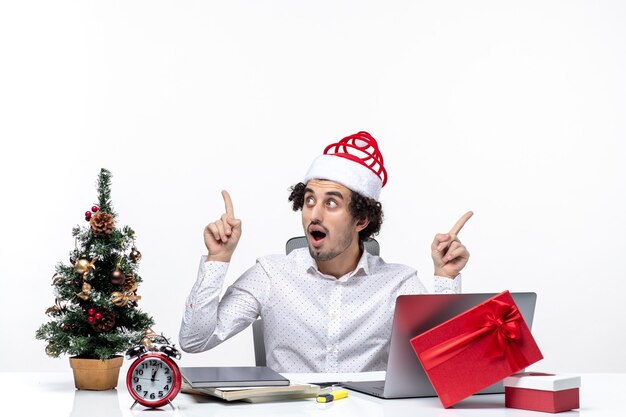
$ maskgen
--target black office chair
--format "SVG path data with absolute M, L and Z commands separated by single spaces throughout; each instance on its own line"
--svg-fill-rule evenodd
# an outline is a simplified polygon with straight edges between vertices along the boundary
M 264 333 L 263 322 L 261 318 L 259 318 L 252 324 L 255 359 L 256 366 L 266 366 L 266 353 L 264 341 Z M 286 244 L 286 254 L 288 254 L 295 249 L 303 248 L 307 247 L 307 241 L 305 236 L 300 236 L 298 237 L 294 237 L 288 240 Z M 372 255 L 379 256 L 380 250 L 378 242 L 374 239 L 369 240 L 364 242 L 364 247 L 366 251 Z

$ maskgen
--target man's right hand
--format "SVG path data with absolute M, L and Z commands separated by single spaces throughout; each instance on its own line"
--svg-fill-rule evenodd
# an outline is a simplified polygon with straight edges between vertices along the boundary
M 226 212 L 217 220 L 207 225 L 204 230 L 204 239 L 208 252 L 207 261 L 214 261 L 229 262 L 241 236 L 241 220 L 234 218 L 234 211 L 232 201 L 227 191 L 222 191 Z

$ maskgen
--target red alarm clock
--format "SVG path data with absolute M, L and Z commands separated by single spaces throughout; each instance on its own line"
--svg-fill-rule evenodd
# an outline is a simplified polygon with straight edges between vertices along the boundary
M 172 358 L 180 359 L 180 353 L 172 346 L 167 345 L 161 346 L 156 351 L 150 351 L 142 344 L 129 349 L 126 353 L 127 359 L 136 358 L 127 371 L 126 385 L 130 394 L 135 400 L 131 409 L 138 403 L 146 407 L 157 408 L 169 403 L 174 408 L 171 402 L 181 390 L 182 382 L 182 375 L 178 366 Z

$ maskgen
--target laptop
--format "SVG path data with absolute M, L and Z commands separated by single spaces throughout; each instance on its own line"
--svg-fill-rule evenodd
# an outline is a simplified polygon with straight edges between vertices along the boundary
M 496 293 L 467 293 L 463 294 L 436 294 L 402 295 L 397 298 L 394 315 L 385 381 L 357 381 L 340 384 L 346 388 L 385 399 L 400 398 L 428 397 L 437 395 L 410 344 L 410 339 L 467 310 L 498 294 Z M 528 292 L 510 293 L 530 330 L 533 320 L 536 301 L 536 293 Z M 504 393 L 503 383 L 501 381 L 482 390 L 478 394 Z

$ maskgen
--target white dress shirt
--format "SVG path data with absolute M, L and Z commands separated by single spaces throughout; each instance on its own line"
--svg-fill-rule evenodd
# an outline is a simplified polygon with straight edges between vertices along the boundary
M 320 272 L 306 248 L 293 250 L 289 255 L 274 255 L 261 258 L 228 288 L 220 301 L 219 297 L 228 267 L 228 262 L 206 262 L 206 257 L 202 256 L 197 279 L 188 297 L 179 336 L 180 347 L 187 352 L 201 352 L 212 348 L 244 329 L 260 316 L 263 318 L 267 365 L 278 372 L 323 372 L 328 373 L 378 371 L 386 369 L 396 296 L 404 294 L 417 294 L 427 292 L 413 268 L 399 264 L 390 264 L 364 251 L 355 270 L 338 279 Z M 461 289 L 461 275 L 453 279 L 434 276 L 435 293 L 459 293 Z

